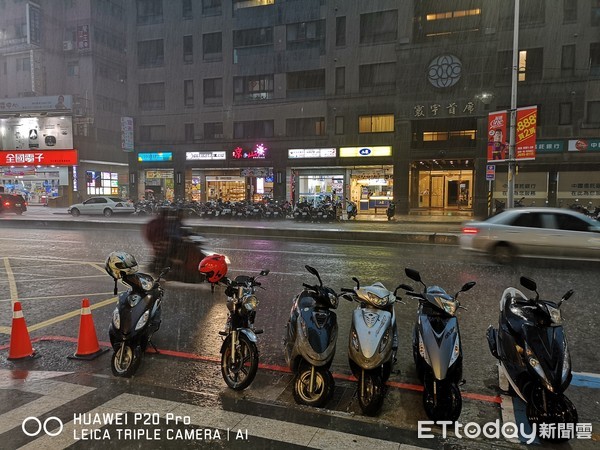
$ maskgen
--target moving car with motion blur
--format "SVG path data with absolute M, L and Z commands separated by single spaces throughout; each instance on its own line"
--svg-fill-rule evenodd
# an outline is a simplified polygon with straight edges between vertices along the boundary
M 114 214 L 131 214 L 136 211 L 134 205 L 130 202 L 115 196 L 95 196 L 88 199 L 81 203 L 71 205 L 68 209 L 68 213 L 75 217 L 79 216 L 80 214 L 101 215 L 106 217 L 110 217 Z
M 0 193 L 0 213 L 15 213 L 20 216 L 23 212 L 27 211 L 27 203 L 23 196 L 19 194 L 4 193 Z
M 519 208 L 506 210 L 483 221 L 471 221 L 463 225 L 459 242 L 462 249 L 489 254 L 499 263 L 508 263 L 516 257 L 536 257 L 573 260 L 589 260 L 600 261 L 600 222 L 584 215 L 568 209 L 543 207 L 536 208 Z

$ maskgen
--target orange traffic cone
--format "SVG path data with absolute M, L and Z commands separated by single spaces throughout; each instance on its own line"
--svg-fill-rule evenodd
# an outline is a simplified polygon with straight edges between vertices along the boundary
M 10 341 L 10 347 L 8 359 L 13 360 L 35 356 L 35 350 L 33 349 L 22 310 L 20 302 L 16 301 L 13 307 L 13 316 Z
M 89 360 L 94 359 L 109 349 L 104 350 L 100 349 L 92 317 L 88 299 L 83 299 L 80 320 L 80 325 L 77 350 L 73 356 L 69 356 L 68 358 Z

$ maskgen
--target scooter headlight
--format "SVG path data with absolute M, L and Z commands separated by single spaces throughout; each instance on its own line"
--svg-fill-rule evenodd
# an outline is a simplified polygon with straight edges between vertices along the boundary
M 258 303 L 258 299 L 255 296 L 251 295 L 253 296 L 248 296 L 244 297 L 243 304 L 243 305 L 247 312 L 255 311 L 257 307 Z
M 436 297 L 436 301 L 442 306 L 445 312 L 452 316 L 454 316 L 458 307 L 458 303 L 454 300 L 450 300 L 440 297 Z
M 388 301 L 387 297 L 380 297 L 375 294 L 371 292 L 367 292 L 367 297 L 372 304 L 379 307 L 382 307 L 386 305 Z
M 571 371 L 571 366 L 570 355 L 568 350 L 566 341 L 564 341 L 564 352 L 562 370 L 561 377 L 561 381 L 563 385 L 567 380 Z
M 554 392 L 554 388 L 552 386 L 549 382 L 538 360 L 530 348 L 526 347 L 525 352 L 527 361 L 529 365 L 536 373 L 540 378 L 544 385 L 550 392 Z
M 145 311 L 141 318 L 138 321 L 135 327 L 135 329 L 136 331 L 144 327 L 148 320 L 150 314 L 150 310 L 146 310 L 148 311 Z
M 350 339 L 350 343 L 354 350 L 358 352 L 360 348 L 359 343 L 358 335 L 354 329 L 351 330 Z
M 552 307 L 553 306 L 547 305 L 546 304 L 552 323 L 556 325 L 562 325 L 562 317 L 560 309 Z
M 303 336 L 306 337 L 308 336 L 308 331 L 306 323 L 302 318 L 303 317 L 299 317 L 298 320 L 300 327 L 302 331 Z
M 114 327 L 117 329 L 120 329 L 120 316 L 118 308 L 115 308 L 113 312 L 112 322 Z

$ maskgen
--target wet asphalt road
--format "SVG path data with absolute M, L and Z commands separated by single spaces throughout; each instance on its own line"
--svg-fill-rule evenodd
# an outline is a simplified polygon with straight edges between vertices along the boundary
M 292 298 L 303 282 L 312 283 L 314 279 L 302 267 L 308 263 L 319 270 L 325 283 L 336 289 L 352 286 L 351 277 L 356 276 L 364 282 L 382 281 L 389 289 L 402 282 L 409 282 L 403 275 L 403 268 L 409 266 L 421 271 L 424 280 L 455 291 L 466 281 L 475 280 L 479 284 L 461 298 L 469 310 L 460 313 L 467 383 L 462 388 L 467 394 L 461 420 L 484 422 L 497 419 L 501 411 L 493 400 L 498 394 L 497 372 L 485 340 L 485 330 L 489 324 L 497 322 L 497 307 L 501 291 L 524 274 L 537 279 L 541 293 L 556 297 L 573 287 L 577 294 L 563 306 L 575 372 L 600 373 L 596 351 L 599 333 L 594 323 L 599 307 L 594 295 L 598 266 L 531 261 L 508 267 L 498 266 L 481 257 L 464 256 L 456 246 L 421 244 L 381 245 L 326 241 L 318 243 L 260 239 L 236 238 L 207 235 L 212 249 L 231 257 L 231 275 L 258 273 L 263 268 L 272 269 L 259 294 L 260 304 L 256 324 L 266 330 L 260 337 L 261 362 L 269 366 L 245 393 L 238 395 L 227 392 L 216 365 L 210 362 L 219 356 L 220 339 L 217 334 L 227 317 L 223 294 L 219 288 L 213 295 L 207 285 L 194 286 L 173 282 L 168 282 L 163 314 L 164 325 L 154 340 L 159 347 L 172 353 L 147 357 L 137 378 L 145 386 L 199 393 L 217 405 L 232 395 L 236 405 L 276 401 L 292 408 L 290 377 L 285 371 L 280 343 Z M 112 310 L 112 282 L 101 267 L 106 254 L 116 248 L 132 252 L 141 261 L 148 261 L 149 251 L 138 230 L 125 230 L 120 227 L 102 230 L 34 230 L 3 227 L 0 240 L 6 281 L 0 279 L 0 346 L 8 342 L 7 330 L 10 326 L 10 299 L 18 296 L 33 339 L 52 336 L 56 338 L 36 343 L 43 357 L 31 363 L 30 368 L 82 372 L 110 377 L 108 354 L 85 366 L 63 358 L 71 344 L 64 337 L 77 338 L 80 299 L 89 298 L 94 308 L 94 320 L 101 341 L 107 341 L 106 331 Z M 400 331 L 399 372 L 390 378 L 393 383 L 378 421 L 398 429 L 414 430 L 416 421 L 425 418 L 415 386 L 418 382 L 412 364 L 410 349 L 410 331 L 416 305 L 396 305 Z M 349 375 L 345 348 L 352 305 L 343 302 L 338 310 L 340 337 L 333 369 L 339 380 L 331 410 L 360 416 Z M 581 421 L 589 421 L 599 430 L 599 390 L 572 386 L 569 395 L 578 408 Z M 4 352 L 0 357 L 2 367 L 15 368 L 20 364 L 6 361 Z M 200 364 L 189 355 L 199 355 L 207 359 L 207 363 Z M 414 445 L 428 446 L 421 440 Z M 118 386 L 123 380 L 113 380 Z

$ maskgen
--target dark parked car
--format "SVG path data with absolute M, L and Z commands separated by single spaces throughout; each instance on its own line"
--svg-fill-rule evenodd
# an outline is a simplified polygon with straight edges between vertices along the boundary
M 18 194 L 0 193 L 1 205 L 0 212 L 5 213 L 15 213 L 20 215 L 27 210 L 27 203 L 23 196 Z

